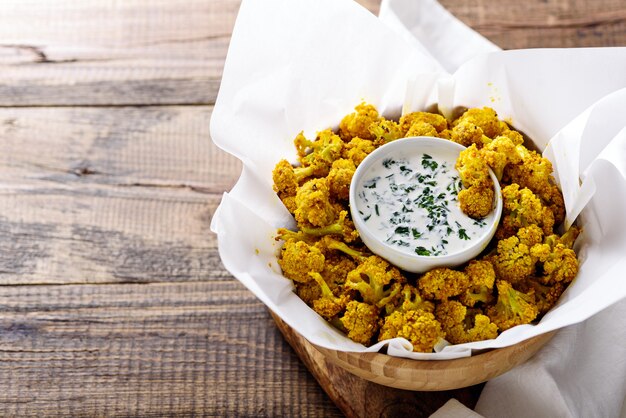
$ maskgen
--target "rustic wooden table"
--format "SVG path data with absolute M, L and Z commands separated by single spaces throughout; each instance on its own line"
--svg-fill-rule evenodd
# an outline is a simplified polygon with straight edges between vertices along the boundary
M 266 308 L 223 269 L 208 225 L 223 192 L 232 187 L 240 171 L 240 162 L 216 149 L 209 139 L 209 120 L 219 84 L 230 35 L 240 0 L 83 0 L 79 1 L 2 0 L 0 11 L 0 416 L 188 415 L 251 416 L 337 416 L 341 414 L 281 335 Z M 458 17 L 504 48 L 626 45 L 626 6 L 623 0 L 571 0 L 487 1 L 441 0 Z M 447 394 L 409 394 L 417 415 L 431 413 L 453 394 L 472 406 L 481 387 Z M 375 13 L 380 0 L 358 0 Z M 369 413 L 392 415 L 398 409 L 369 409 Z M 363 397 L 353 412 L 366 413 Z M 385 405 L 385 397 L 370 402 Z

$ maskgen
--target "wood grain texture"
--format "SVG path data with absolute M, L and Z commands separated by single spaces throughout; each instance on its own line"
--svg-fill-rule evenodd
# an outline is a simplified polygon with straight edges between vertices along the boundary
M 265 307 L 223 268 L 208 224 L 223 192 L 233 186 L 241 167 L 238 161 L 218 150 L 210 141 L 208 126 L 240 0 L 59 0 L 2 0 L 0 8 L 0 274 L 0 416 L 342 416 L 331 400 L 350 416 L 367 416 L 369 403 L 353 404 L 344 390 L 348 388 L 378 405 L 389 405 L 379 416 L 428 415 L 453 395 L 471 407 L 476 401 L 481 386 L 466 390 L 420 394 L 373 386 L 328 364 L 329 373 L 340 375 L 344 386 L 333 386 L 297 343 L 293 352 L 276 328 Z M 483 0 L 441 0 L 447 9 L 503 47 L 626 45 L 625 6 L 622 0 L 544 0 L 487 2 Z M 296 352 L 332 397 L 327 396 L 299 360 Z M 358 0 L 375 13 L 380 0 Z
M 217 95 L 227 49 L 239 6 L 241 0 L 160 0 L 102 1 L 98 0 L 78 1 L 65 0 L 52 2 L 38 1 L 4 0 L 0 8 L 0 70 L 5 82 L 0 82 L 0 106 L 137 105 L 166 104 L 213 104 Z M 379 0 L 361 0 L 360 3 L 377 13 Z
M 0 287 L 2 314 L 0 318 L 0 409 L 2 416 L 252 416 L 341 416 L 327 399 L 274 326 L 265 307 L 235 281 L 220 282 L 109 285 L 23 286 Z
M 583 0 L 530 0 L 522 2 L 509 1 L 463 0 L 440 0 L 440 3 L 465 23 L 504 49 L 537 48 L 552 48 L 622 46 L 626 46 L 626 3 L 622 0 L 587 1 Z

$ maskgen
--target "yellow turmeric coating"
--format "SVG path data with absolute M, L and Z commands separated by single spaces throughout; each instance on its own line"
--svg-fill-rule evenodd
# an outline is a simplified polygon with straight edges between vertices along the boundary
M 512 235 L 516 234 L 519 228 L 535 225 L 539 226 L 546 235 L 551 234 L 554 226 L 554 215 L 548 208 L 542 205 L 541 201 L 530 189 L 526 188 L 521 189 L 518 184 L 514 183 L 502 189 L 503 205 L 503 210 L 501 224 L 496 234 L 498 239 L 502 239 Z
M 347 275 L 346 287 L 353 289 L 359 292 L 364 302 L 377 306 L 381 308 L 392 301 L 399 294 L 406 279 L 397 268 L 392 266 L 385 260 L 378 256 L 371 256 L 366 259 Z
M 480 148 L 482 147 L 485 141 L 490 138 L 485 137 L 483 130 L 472 122 L 466 120 L 460 122 L 453 127 L 451 131 L 450 138 L 453 141 L 467 147 L 471 146 L 473 144 Z
M 295 217 L 299 224 L 310 225 L 321 227 L 331 224 L 337 215 L 330 202 L 330 192 L 326 178 L 320 178 L 318 179 L 311 179 L 298 189 L 295 201 L 297 207 L 295 211 Z
M 441 328 L 441 324 L 437 321 L 432 313 L 419 310 L 413 310 L 405 312 L 397 311 L 386 317 L 378 338 L 379 341 L 399 337 L 407 339 L 413 345 L 413 351 L 420 352 L 432 352 L 434 347 L 440 339 L 444 338 L 445 334 Z
M 430 125 L 437 131 L 435 132 L 440 132 L 448 128 L 448 123 L 446 119 L 441 115 L 427 112 L 414 112 L 403 115 L 400 119 L 399 123 L 401 130 L 405 133 L 409 132 L 412 126 L 417 123 L 422 123 Z M 410 136 L 409 134 L 404 136 Z
M 356 301 L 350 301 L 347 305 L 345 313 L 340 320 L 342 324 L 348 331 L 348 337 L 354 341 L 365 345 L 369 345 L 372 339 L 378 331 L 380 327 L 379 310 L 377 307 Z
M 376 147 L 381 146 L 387 143 L 405 136 L 399 124 L 392 120 L 381 118 L 378 122 L 372 123 L 369 127 L 370 134 L 374 136 L 374 143 Z
M 453 123 L 453 127 L 463 122 L 468 122 L 475 125 L 480 128 L 487 137 L 494 138 L 502 132 L 503 128 L 500 121 L 497 116 L 496 112 L 493 109 L 486 107 L 481 108 L 475 108 L 469 109 L 458 119 Z
M 350 114 L 344 117 L 340 123 L 339 128 L 339 135 L 345 142 L 349 142 L 354 137 L 371 140 L 375 139 L 374 135 L 371 134 L 369 129 L 370 125 L 379 121 L 379 114 L 375 107 L 370 104 L 362 103 L 355 107 L 356 112 Z
M 517 151 L 515 144 L 507 136 L 499 136 L 494 139 L 483 146 L 479 152 L 480 157 L 484 160 L 494 173 L 499 182 L 502 178 L 505 167 L 510 164 L 518 164 L 521 160 L 521 158 Z
M 513 288 L 511 284 L 503 280 L 497 282 L 498 297 L 496 305 L 487 308 L 487 315 L 498 327 L 502 332 L 516 325 L 527 324 L 531 322 L 537 317 L 539 310 L 535 303 L 534 294 L 532 290 L 528 293 L 524 293 Z
M 455 166 L 465 187 L 469 187 L 475 185 L 483 186 L 490 183 L 489 168 L 485 161 L 481 157 L 478 149 L 474 143 L 471 146 L 461 152 L 458 158 Z
M 412 124 L 408 130 L 405 135 L 406 137 L 423 136 L 437 136 L 437 131 L 435 127 L 425 122 L 417 121 Z
M 473 185 L 466 189 L 459 191 L 457 198 L 462 211 L 469 216 L 475 219 L 479 219 L 487 216 L 493 209 L 493 205 L 495 194 L 493 187 L 493 184 L 490 179 L 485 185 Z
M 436 319 L 440 322 L 446 335 L 446 340 L 453 344 L 460 344 L 470 342 L 496 338 L 498 334 L 498 327 L 489 318 L 478 311 L 468 309 L 458 301 L 444 301 L 438 305 L 435 314 Z
M 433 300 L 443 300 L 462 294 L 469 286 L 469 279 L 465 273 L 447 268 L 436 268 L 429 271 L 419 278 L 418 283 L 419 289 L 426 299 Z
M 349 191 L 352 177 L 356 169 L 355 163 L 348 159 L 338 159 L 333 162 L 331 169 L 327 177 L 330 193 L 338 199 L 343 200 L 349 200 Z
M 320 272 L 324 269 L 325 261 L 324 256 L 320 250 L 314 246 L 309 245 L 303 241 L 287 241 L 284 245 L 281 251 L 281 256 L 278 261 L 284 276 L 289 278 L 296 282 L 307 282 L 311 280 L 309 272 Z
M 493 302 L 493 292 L 496 276 L 494 268 L 491 262 L 486 260 L 473 260 L 465 267 L 465 273 L 469 280 L 469 286 L 467 290 L 458 297 L 462 303 L 468 307 L 472 307 L 479 303 L 486 304 Z
M 368 140 L 357 137 L 353 137 L 344 147 L 342 158 L 348 159 L 352 161 L 354 165 L 358 167 L 368 154 L 374 151 L 376 147 L 373 141 Z

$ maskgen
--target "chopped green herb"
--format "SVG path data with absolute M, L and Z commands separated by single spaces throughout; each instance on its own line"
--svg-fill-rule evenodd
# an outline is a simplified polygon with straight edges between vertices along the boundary
M 424 168 L 428 168 L 433 171 L 437 170 L 438 164 L 437 162 L 433 160 L 431 156 L 427 154 L 424 154 L 422 160 L 422 165 Z
M 382 165 L 386 168 L 389 169 L 394 165 L 396 164 L 396 161 L 392 159 L 388 158 L 382 161 Z
M 478 226 L 480 227 L 484 227 L 486 225 L 486 221 L 483 219 L 478 219 L 473 222 L 473 224 Z
M 464 240 L 469 240 L 470 238 L 467 234 L 465 229 L 461 228 L 458 232 L 459 238 L 463 239 Z
M 376 177 L 372 179 L 367 181 L 363 184 L 363 187 L 372 189 L 376 188 L 377 182 L 380 178 L 381 177 Z
M 409 234 L 409 227 L 400 226 L 395 229 L 394 233 L 400 235 L 404 236 L 408 236 Z
M 422 256 L 427 256 L 431 255 L 431 252 L 429 250 L 422 246 L 419 246 L 415 248 L 415 253 Z

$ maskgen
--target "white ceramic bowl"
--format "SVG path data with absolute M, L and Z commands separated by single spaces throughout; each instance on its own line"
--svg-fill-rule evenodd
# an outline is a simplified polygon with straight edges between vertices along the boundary
M 494 235 L 500 219 L 502 210 L 502 199 L 499 183 L 493 172 L 489 171 L 494 184 L 494 216 L 487 217 L 490 223 L 485 226 L 478 237 L 469 241 L 469 245 L 459 250 L 443 255 L 435 256 L 414 254 L 402 251 L 398 248 L 388 244 L 376 236 L 357 209 L 357 194 L 363 186 L 364 177 L 373 165 L 381 163 L 383 159 L 391 157 L 418 155 L 431 153 L 446 156 L 454 161 L 465 147 L 452 141 L 433 137 L 411 137 L 397 140 L 383 146 L 370 153 L 357 168 L 352 180 L 350 190 L 350 208 L 353 221 L 365 245 L 374 253 L 384 258 L 393 264 L 406 271 L 418 273 L 422 273 L 437 267 L 453 267 L 464 263 L 478 256 L 486 247 Z

